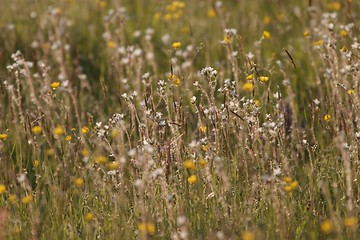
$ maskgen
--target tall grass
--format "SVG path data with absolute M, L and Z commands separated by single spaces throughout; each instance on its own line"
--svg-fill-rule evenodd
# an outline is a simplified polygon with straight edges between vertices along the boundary
M 360 6 L 357 1 L 202 1 L 115 1 L 96 0 L 28 1 L 1 1 L 0 16 L 0 88 L 0 239 L 302 239 L 359 239 L 359 123 L 359 72 L 358 13 Z

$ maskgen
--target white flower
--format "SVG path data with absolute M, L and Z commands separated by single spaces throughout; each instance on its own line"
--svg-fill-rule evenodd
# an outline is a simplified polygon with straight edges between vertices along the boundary
M 218 72 L 214 68 L 210 67 L 206 67 L 202 69 L 201 72 L 202 75 L 212 78 L 212 77 L 216 77 Z

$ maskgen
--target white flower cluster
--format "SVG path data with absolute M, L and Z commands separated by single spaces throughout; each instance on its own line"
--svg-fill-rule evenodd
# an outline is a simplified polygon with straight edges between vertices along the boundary
M 210 67 L 206 67 L 202 69 L 200 73 L 205 76 L 211 78 L 216 77 L 218 73 L 217 70 L 213 69 L 215 68 Z

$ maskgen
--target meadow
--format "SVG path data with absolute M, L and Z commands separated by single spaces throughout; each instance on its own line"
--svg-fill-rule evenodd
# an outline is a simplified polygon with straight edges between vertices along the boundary
M 1 0 L 0 8 L 0 239 L 219 239 L 261 240 L 266 239 L 360 239 L 359 225 L 360 203 L 360 106 L 359 63 L 360 57 L 359 28 L 360 1 L 353 0 L 252 0 L 187 0 L 181 1 L 159 0 Z

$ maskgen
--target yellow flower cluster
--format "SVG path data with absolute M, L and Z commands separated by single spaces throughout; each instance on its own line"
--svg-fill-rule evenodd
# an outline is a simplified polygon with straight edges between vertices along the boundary
M 182 17 L 184 13 L 183 14 L 183 9 L 186 5 L 184 2 L 180 1 L 173 1 L 172 3 L 165 6 L 165 12 L 163 15 L 160 13 L 156 13 L 154 16 L 155 19 L 162 19 L 166 21 L 176 20 Z

